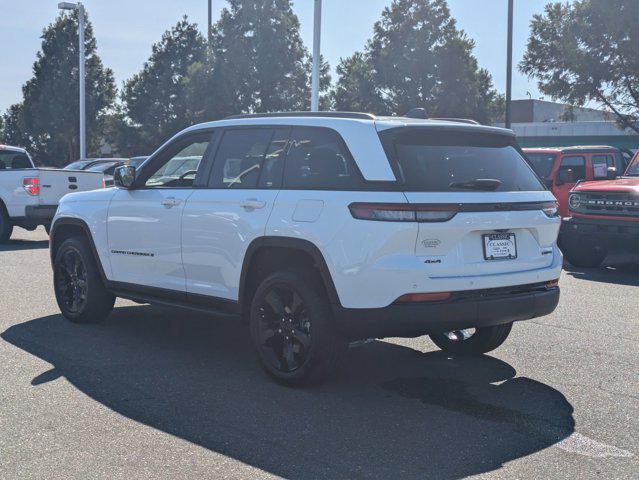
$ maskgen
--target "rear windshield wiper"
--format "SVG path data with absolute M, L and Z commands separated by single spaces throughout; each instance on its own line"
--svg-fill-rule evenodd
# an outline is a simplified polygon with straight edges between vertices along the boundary
M 500 187 L 502 183 L 499 179 L 476 179 L 472 180 L 463 182 L 453 182 L 449 184 L 449 188 L 474 190 L 493 191 Z

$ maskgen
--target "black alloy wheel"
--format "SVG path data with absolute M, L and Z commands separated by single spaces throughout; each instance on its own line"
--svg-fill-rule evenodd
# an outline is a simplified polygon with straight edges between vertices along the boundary
M 277 285 L 272 287 L 263 294 L 259 307 L 259 321 L 258 325 L 259 347 L 264 357 L 272 367 L 283 373 L 290 373 L 296 371 L 308 361 L 311 345 L 312 327 L 308 309 L 299 293 L 289 286 L 285 285 Z
M 83 310 L 87 301 L 87 273 L 86 268 L 78 251 L 74 249 L 67 249 L 62 256 L 61 261 L 57 263 L 55 274 L 56 289 L 59 295 L 59 298 L 68 312 L 72 314 L 77 314 Z
M 57 302 L 61 312 L 67 319 L 75 323 L 94 323 L 104 320 L 113 309 L 115 297 L 104 285 L 97 263 L 87 239 L 82 237 L 71 237 L 64 241 L 56 251 L 53 264 L 54 280 L 54 288 Z
M 278 382 L 287 385 L 308 385 L 321 383 L 336 373 L 348 347 L 348 341 L 337 327 L 333 312 L 320 278 L 315 272 L 302 269 L 274 271 L 261 280 L 250 300 L 250 316 L 249 320 L 252 341 L 259 360 L 264 370 Z

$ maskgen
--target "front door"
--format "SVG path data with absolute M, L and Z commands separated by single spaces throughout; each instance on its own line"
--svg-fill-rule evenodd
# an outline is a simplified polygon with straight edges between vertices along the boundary
M 198 189 L 187 200 L 182 223 L 182 254 L 186 276 L 187 294 L 200 295 L 233 301 L 238 300 L 240 273 L 247 248 L 255 238 L 263 236 L 269 216 L 281 185 L 284 158 L 290 128 L 252 127 L 248 128 L 229 128 L 224 131 L 215 155 L 211 177 L 207 188 Z
M 210 142 L 211 134 L 207 133 L 178 138 L 146 163 L 139 174 L 134 189 L 118 189 L 109 206 L 107 226 L 110 262 L 114 281 L 177 291 L 185 293 L 185 276 L 181 256 L 181 222 L 186 202 L 193 193 L 195 179 Z

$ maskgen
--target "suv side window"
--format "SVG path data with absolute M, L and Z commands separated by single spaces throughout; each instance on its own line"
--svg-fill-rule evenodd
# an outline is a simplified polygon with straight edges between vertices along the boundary
M 614 167 L 615 163 L 614 159 L 612 155 L 592 155 L 593 177 L 596 179 L 605 179 L 608 175 L 607 171 L 608 167 Z
M 313 127 L 299 127 L 293 129 L 288 153 L 285 164 L 284 181 L 284 188 L 297 189 L 314 189 L 343 190 L 356 189 L 359 184 L 359 177 L 343 141 L 337 132 L 327 128 Z
M 176 140 L 173 144 L 168 146 L 165 152 L 161 153 L 159 158 L 153 160 L 149 166 L 142 171 L 144 186 L 148 188 L 170 187 L 177 188 L 192 187 L 200 164 L 210 145 L 212 133 L 208 132 Z
M 270 149 L 271 140 L 273 136 L 273 130 L 268 128 L 240 128 L 225 131 L 221 140 L 214 160 L 212 176 L 208 186 L 215 188 L 238 188 L 243 189 L 256 187 L 265 157 Z
M 572 170 L 572 181 L 575 182 L 586 179 L 586 161 L 584 156 L 569 156 L 567 157 L 563 157 L 560 165 L 559 172 L 566 170 Z

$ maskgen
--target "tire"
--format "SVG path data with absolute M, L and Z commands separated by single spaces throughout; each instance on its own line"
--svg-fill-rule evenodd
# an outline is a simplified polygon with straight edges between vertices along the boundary
M 57 302 L 63 316 L 74 323 L 96 323 L 105 319 L 113 309 L 115 298 L 105 287 L 102 281 L 95 258 L 86 239 L 82 237 L 71 237 L 63 242 L 56 253 L 53 266 L 54 272 L 54 288 Z
M 480 355 L 491 351 L 499 347 L 507 338 L 512 328 L 513 323 L 511 323 L 487 327 L 477 328 L 473 334 L 468 338 L 461 340 L 452 340 L 444 333 L 430 334 L 431 340 L 442 350 L 448 353 L 461 356 L 466 355 Z
M 336 329 L 330 306 L 322 285 L 315 277 L 307 272 L 294 270 L 285 270 L 270 274 L 258 286 L 251 301 L 249 321 L 252 341 L 262 367 L 270 376 L 278 382 L 289 386 L 319 384 L 335 373 L 348 347 L 347 341 Z
M 603 248 L 599 246 L 591 244 L 576 244 L 576 242 L 566 242 L 563 249 L 563 253 L 570 264 L 579 268 L 595 268 L 601 266 L 607 255 L 607 251 Z
M 4 244 L 8 242 L 10 238 L 13 231 L 13 225 L 4 205 L 0 201 L 0 244 Z
M 51 225 L 44 225 L 45 233 L 46 231 L 47 235 L 50 235 L 51 227 Z

